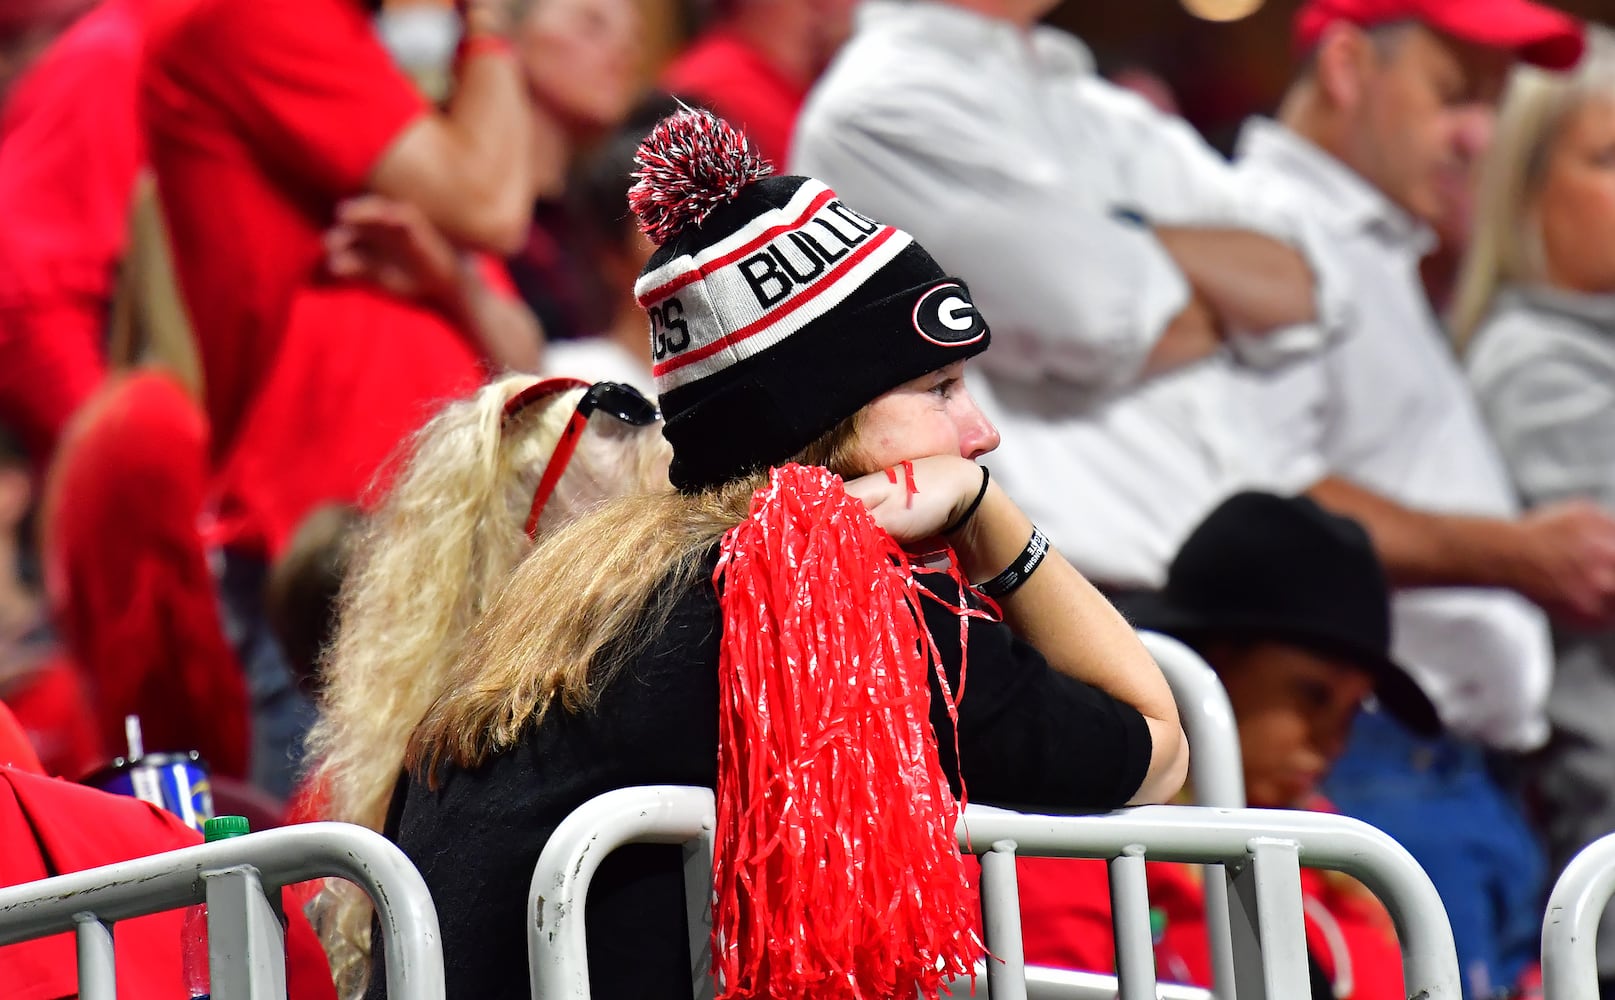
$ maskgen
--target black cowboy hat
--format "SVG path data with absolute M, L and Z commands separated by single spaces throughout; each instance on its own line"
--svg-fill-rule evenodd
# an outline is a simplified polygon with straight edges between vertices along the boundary
M 1246 492 L 1232 496 L 1211 513 L 1185 542 L 1169 568 L 1162 591 L 1118 598 L 1118 606 L 1136 627 L 1162 632 L 1192 643 L 1199 638 L 1260 638 L 1287 642 L 1361 667 L 1375 678 L 1378 702 L 1420 735 L 1436 735 L 1441 729 L 1436 709 L 1408 673 L 1390 657 L 1391 633 L 1388 583 L 1366 531 L 1354 521 L 1328 513 L 1308 498 Z

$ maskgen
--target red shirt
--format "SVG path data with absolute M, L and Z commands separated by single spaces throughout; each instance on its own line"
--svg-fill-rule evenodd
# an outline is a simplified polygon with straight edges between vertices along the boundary
M 381 155 L 427 106 L 384 51 L 360 3 L 349 0 L 154 0 L 141 85 L 140 104 L 181 288 L 200 347 L 215 461 L 232 449 L 280 351 L 295 292 L 314 279 L 322 254 L 321 233 L 331 223 L 336 202 L 362 191 Z
M 1 708 L 9 710 L 11 722 L 19 727 L 36 754 L 38 772 L 75 780 L 105 764 L 112 756 L 106 748 L 123 744 L 106 742 L 95 716 L 90 690 L 80 668 L 58 649 L 48 650 L 43 660 L 36 662 L 21 680 L 7 684 Z M 6 726 L 0 722 L 0 764 L 8 763 L 3 754 Z M 11 761 L 18 766 L 25 766 L 19 759 Z
M 109 747 L 121 747 L 124 715 L 140 715 L 147 748 L 152 751 L 199 750 L 215 775 L 244 777 L 249 749 L 248 698 L 242 671 L 222 630 L 215 588 L 198 526 L 206 490 L 206 428 L 200 409 L 168 375 L 146 371 L 113 378 L 88 405 L 63 441 L 49 484 L 43 528 L 45 575 L 55 620 L 92 686 L 102 741 Z
M 705 32 L 664 70 L 660 84 L 669 92 L 702 104 L 724 119 L 741 127 L 753 147 L 780 169 L 786 166 L 792 132 L 808 90 L 808 84 L 790 79 L 760 53 L 720 27 Z
M 1029 965 L 1107 972 L 1115 971 L 1115 943 L 1112 927 L 1107 867 L 1100 861 L 1020 857 L 1017 862 L 1023 919 L 1025 958 Z M 1401 1000 L 1404 996 L 1400 953 L 1389 915 L 1366 889 L 1344 877 L 1311 869 L 1301 870 L 1308 948 L 1343 1000 Z M 1146 866 L 1151 907 L 1165 920 L 1154 947 L 1157 974 L 1161 981 L 1210 987 L 1211 972 L 1201 872 L 1197 866 L 1151 862 Z
M 46 773 L 43 765 L 35 752 L 26 730 L 4 702 L 0 702 L 0 766 L 9 766 L 39 774 Z
M 0 114 L 0 292 L 0 422 L 16 431 L 40 465 L 46 461 L 64 422 L 99 383 L 104 369 L 102 350 L 119 259 L 125 246 L 128 205 L 145 154 L 134 108 L 142 37 L 137 0 L 107 0 L 64 32 L 19 82 Z
M 201 843 L 201 836 L 168 813 L 135 798 L 111 794 L 0 765 L 0 887 L 111 864 Z M 117 922 L 116 968 L 118 996 L 124 1000 L 172 1000 L 186 995 L 182 976 L 181 931 L 184 910 L 173 910 Z M 0 979 L 9 1000 L 51 1000 L 78 995 L 75 936 L 68 933 L 0 947 Z M 335 1000 L 336 994 L 323 950 L 299 907 L 286 905 L 287 992 L 291 1000 Z M 288 891 L 288 903 L 297 900 L 297 892 Z
M 366 506 L 375 493 L 371 488 L 388 460 L 445 401 L 472 393 L 486 376 L 480 353 L 464 335 L 438 313 L 364 286 L 315 286 L 298 293 L 275 366 L 214 482 L 218 523 L 215 541 L 276 558 L 300 522 L 313 508 L 328 501 Z M 483 272 L 497 293 L 514 296 L 497 263 L 484 259 Z

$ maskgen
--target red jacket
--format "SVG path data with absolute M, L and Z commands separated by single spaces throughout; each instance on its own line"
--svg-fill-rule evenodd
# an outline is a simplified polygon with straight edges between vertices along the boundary
M 9 886 L 199 844 L 201 836 L 172 815 L 135 798 L 111 794 L 0 765 L 0 886 Z M 185 995 L 181 961 L 182 909 L 117 922 L 116 961 L 119 1000 L 171 1000 Z M 74 935 L 68 933 L 0 947 L 0 979 L 9 1000 L 56 1000 L 78 994 Z M 290 904 L 287 908 L 287 983 L 290 1000 L 335 1000 L 336 996 L 323 950 L 304 916 Z
M 44 767 L 36 754 L 26 731 L 5 704 L 0 701 L 0 766 L 9 766 L 35 773 L 44 773 Z

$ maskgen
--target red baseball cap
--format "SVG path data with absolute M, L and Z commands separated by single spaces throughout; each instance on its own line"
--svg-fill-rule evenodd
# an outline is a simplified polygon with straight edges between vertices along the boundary
M 1402 21 L 1415 21 L 1453 37 L 1479 45 L 1512 51 L 1522 60 L 1547 69 L 1561 70 L 1575 66 L 1585 46 L 1581 22 L 1564 13 L 1528 0 L 1306 0 L 1294 20 L 1294 38 L 1298 51 L 1310 53 L 1330 24 L 1343 21 L 1365 29 Z

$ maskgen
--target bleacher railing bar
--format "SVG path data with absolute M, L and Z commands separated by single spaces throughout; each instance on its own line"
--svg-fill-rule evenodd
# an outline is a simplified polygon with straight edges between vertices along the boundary
M 112 925 L 119 920 L 207 902 L 212 1000 L 285 1000 L 285 941 L 279 914 L 280 888 L 322 876 L 344 878 L 360 886 L 375 904 L 386 954 L 388 996 L 394 1000 L 443 1000 L 444 974 L 439 925 L 431 897 L 419 873 L 396 846 L 374 831 L 343 823 L 313 823 L 257 833 L 0 889 L 0 946 L 68 931 L 77 932 L 80 997 L 84 1000 L 114 1000 L 116 993 Z
M 1008 856 L 985 859 L 982 892 L 989 951 L 1000 960 L 987 962 L 987 991 L 998 1000 L 1028 997 L 1026 980 L 1016 975 L 1021 961 L 1013 854 L 1110 859 L 1112 864 L 1120 997 L 1125 1000 L 1157 997 L 1142 868 L 1145 859 L 1226 866 L 1236 995 L 1241 1000 L 1275 1000 L 1310 995 L 1299 872 L 1303 855 L 1308 866 L 1336 870 L 1357 878 L 1381 899 L 1393 918 L 1401 946 L 1407 995 L 1432 1000 L 1460 1000 L 1461 990 L 1451 929 L 1433 884 L 1407 851 L 1382 832 L 1347 817 L 1307 812 L 1150 805 L 1099 816 L 1037 816 L 970 806 L 961 820 L 959 835 L 963 849 Z M 711 790 L 668 785 L 614 790 L 586 803 L 556 829 L 540 858 L 529 895 L 529 954 L 534 998 L 589 997 L 583 912 L 590 881 L 601 860 L 618 846 L 640 842 L 685 844 L 690 886 L 707 886 L 714 808 Z M 704 956 L 710 925 L 706 891 L 691 892 L 691 944 L 699 996 L 712 994 Z
M 1577 854 L 1567 866 L 1556 883 L 1548 901 L 1541 942 L 1544 996 L 1552 1000 L 1599 1000 L 1600 992 L 1596 950 L 1598 928 L 1611 898 L 1615 896 L 1615 833 L 1594 841 Z
M 1222 808 L 1244 808 L 1247 804 L 1238 726 L 1227 693 L 1215 671 L 1195 651 L 1175 638 L 1157 632 L 1141 631 L 1137 635 L 1169 683 L 1190 748 L 1190 782 L 1198 805 Z M 1204 896 L 1213 993 L 1219 1000 L 1234 1000 L 1234 970 L 1226 875 L 1221 865 L 1205 866 Z

